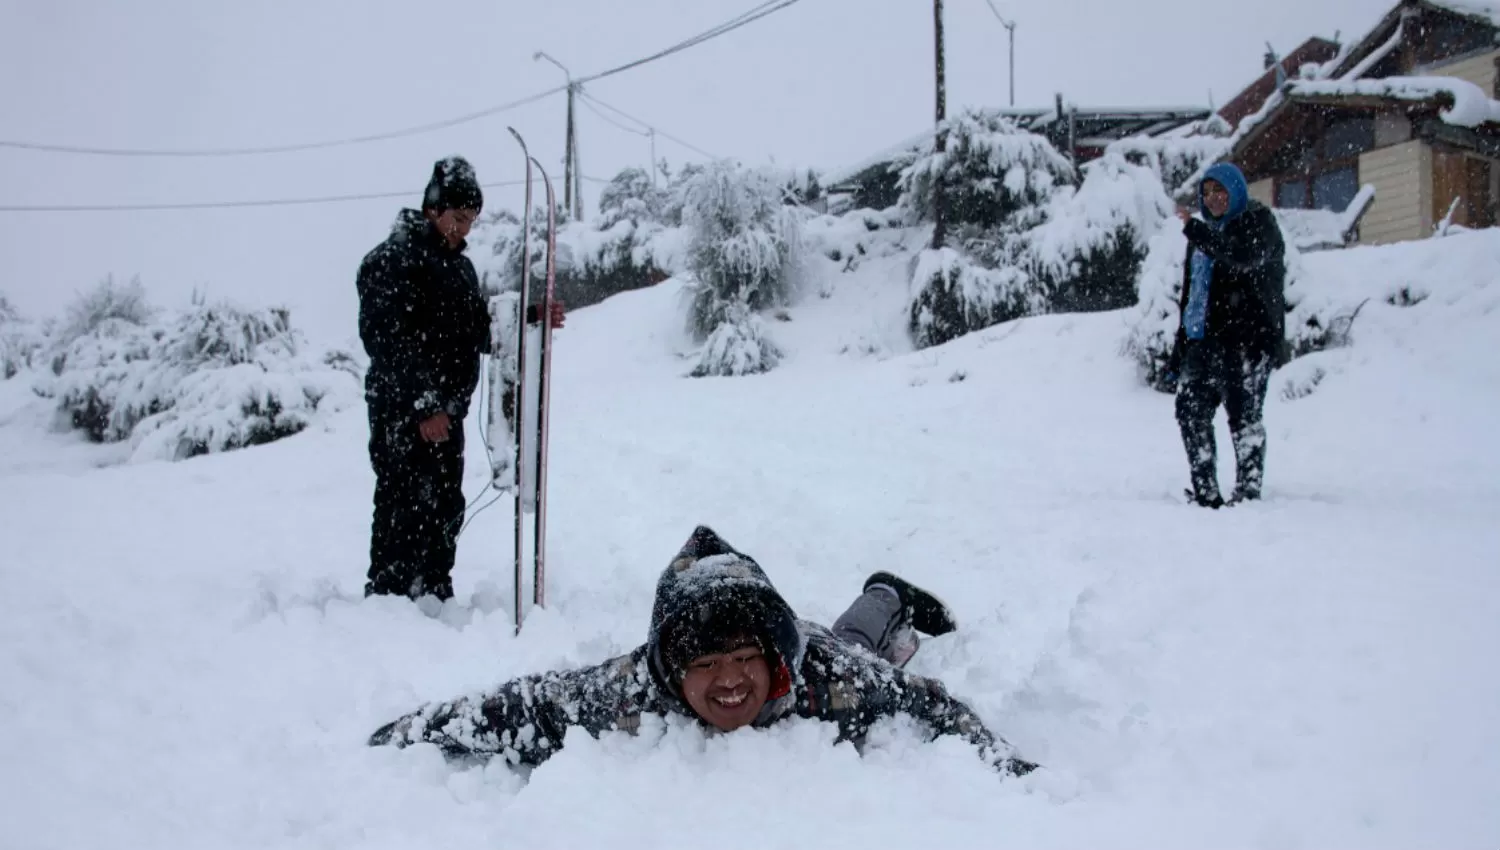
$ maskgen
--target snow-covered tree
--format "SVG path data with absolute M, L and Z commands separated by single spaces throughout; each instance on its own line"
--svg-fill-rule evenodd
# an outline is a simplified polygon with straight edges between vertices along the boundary
M 653 185 L 651 175 L 641 168 L 623 168 L 600 192 L 596 225 L 598 230 L 608 230 L 620 221 L 628 219 L 634 223 L 662 223 L 668 200 L 668 192 Z
M 780 355 L 754 316 L 762 310 L 788 304 L 796 292 L 801 250 L 800 219 L 797 210 L 784 202 L 780 184 L 768 170 L 742 167 L 728 162 L 715 162 L 688 180 L 683 189 L 683 220 L 687 240 L 686 259 L 693 281 L 687 291 L 690 299 L 688 325 L 696 341 L 708 342 L 694 375 L 741 374 L 766 371 L 775 365 Z
M 1048 199 L 1056 187 L 1076 182 L 1073 166 L 1043 137 L 1020 129 L 1006 117 L 969 109 L 949 121 L 944 153 L 929 150 L 901 171 L 898 184 L 902 194 L 899 203 L 913 221 L 931 221 L 933 192 L 940 175 L 945 188 L 945 219 L 953 226 L 971 225 L 983 228 L 1000 226 L 1027 207 L 1035 206 Z

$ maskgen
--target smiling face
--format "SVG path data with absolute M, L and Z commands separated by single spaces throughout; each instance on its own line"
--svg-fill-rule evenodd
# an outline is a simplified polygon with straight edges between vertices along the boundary
M 729 652 L 707 654 L 696 658 L 687 665 L 681 684 L 682 695 L 700 718 L 723 731 L 732 731 L 752 723 L 767 700 L 771 685 L 771 671 L 763 652 L 758 646 L 745 645 Z

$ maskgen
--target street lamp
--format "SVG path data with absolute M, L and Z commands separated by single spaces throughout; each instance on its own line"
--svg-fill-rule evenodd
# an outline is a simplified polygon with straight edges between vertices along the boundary
M 985 0 L 998 20 L 1009 31 L 1009 69 L 1010 107 L 1015 107 L 1015 32 L 1017 24 L 1014 20 L 1008 20 L 1000 13 L 993 0 Z
M 565 183 L 563 196 L 574 220 L 581 219 L 583 212 L 581 186 L 582 180 L 578 168 L 577 138 L 574 105 L 578 85 L 574 83 L 570 71 L 560 62 L 543 51 L 538 50 L 533 56 L 534 61 L 545 59 L 563 71 L 567 80 L 567 104 L 565 154 L 565 167 L 564 171 Z

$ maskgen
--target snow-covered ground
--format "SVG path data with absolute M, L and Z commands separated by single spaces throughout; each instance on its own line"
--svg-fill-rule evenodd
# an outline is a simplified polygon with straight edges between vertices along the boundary
M 901 342 L 906 256 L 871 259 L 769 326 L 789 355 L 777 371 L 754 377 L 686 380 L 675 282 L 574 312 L 557 338 L 548 610 L 535 610 L 514 638 L 508 608 L 509 500 L 479 515 L 462 538 L 456 580 L 463 604 L 430 619 L 406 601 L 362 599 L 371 490 L 362 407 L 335 416 L 330 425 L 269 446 L 169 464 L 107 465 L 121 456 L 45 431 L 45 411 L 19 380 L 0 384 L 0 819 L 7 848 L 655 847 L 690 841 L 737 847 L 1494 847 L 1500 840 L 1500 679 L 1494 654 L 1500 640 L 1500 230 L 1421 244 L 1308 257 L 1309 273 L 1331 287 L 1367 287 L 1373 297 L 1355 325 L 1355 347 L 1300 359 L 1273 381 L 1266 502 L 1213 513 L 1181 504 L 1187 474 L 1169 397 L 1141 387 L 1118 349 L 1127 313 L 1031 318 L 913 354 Z M 811 722 L 709 739 L 681 723 L 646 729 L 640 737 L 569 738 L 566 750 L 524 780 L 506 769 L 449 767 L 432 748 L 368 749 L 369 732 L 412 707 L 532 671 L 595 662 L 644 640 L 654 578 L 696 523 L 707 523 L 759 560 L 801 615 L 831 622 L 874 569 L 894 569 L 945 596 L 960 615 L 960 632 L 925 644 L 912 667 L 942 679 L 1045 771 L 1003 783 L 956 740 L 924 745 L 896 726 L 862 759 Z M 483 495 L 483 446 L 471 438 L 467 492 Z M 1430 294 L 1411 308 L 1382 300 L 1405 282 Z M 1281 389 L 1322 371 L 1312 394 L 1288 400 Z

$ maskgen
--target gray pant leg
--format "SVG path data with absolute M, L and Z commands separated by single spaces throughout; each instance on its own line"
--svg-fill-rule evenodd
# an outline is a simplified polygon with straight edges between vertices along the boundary
M 899 619 L 902 604 L 894 592 L 877 585 L 859 596 L 835 622 L 831 630 L 841 639 L 864 648 L 875 654 L 883 657 Z

